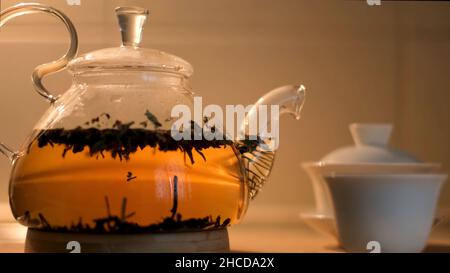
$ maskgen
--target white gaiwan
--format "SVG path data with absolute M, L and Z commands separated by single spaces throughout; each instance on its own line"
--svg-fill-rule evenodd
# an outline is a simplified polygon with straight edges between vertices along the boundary
M 385 251 L 399 251 L 416 252 L 422 249 L 429 232 L 428 224 L 432 224 L 434 217 L 434 212 L 440 188 L 447 176 L 438 173 L 441 164 L 423 163 L 408 153 L 388 147 L 388 143 L 393 126 L 389 124 L 351 124 L 350 129 L 355 145 L 337 149 L 327 155 L 319 162 L 309 162 L 302 164 L 312 181 L 316 202 L 316 212 L 301 215 L 307 223 L 320 230 L 338 237 L 341 243 L 350 251 L 365 251 L 365 241 L 367 236 L 385 240 Z M 394 235 L 397 227 L 399 233 L 406 225 L 413 225 L 417 227 L 414 234 L 408 234 L 417 240 L 407 238 L 403 241 L 402 235 Z M 334 219 L 336 213 L 337 218 L 336 225 Z M 357 224 L 361 229 L 355 230 Z M 407 210 L 415 208 L 415 212 Z M 386 230 L 386 226 L 392 227 Z M 393 236 L 400 240 L 394 240 Z

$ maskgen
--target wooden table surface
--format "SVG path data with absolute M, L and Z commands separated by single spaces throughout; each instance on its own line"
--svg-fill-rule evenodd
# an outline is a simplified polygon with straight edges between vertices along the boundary
M 306 252 L 310 253 L 331 252 L 344 252 L 338 245 L 336 240 L 330 236 L 319 233 L 309 228 L 300 221 L 298 223 L 254 224 L 247 224 L 237 225 L 229 229 L 230 242 L 232 251 L 243 252 Z M 15 223 L 0 223 L 0 253 L 22 253 L 24 248 L 24 241 L 26 229 Z M 431 235 L 426 252 L 450 252 L 450 224 L 446 223 L 437 227 Z

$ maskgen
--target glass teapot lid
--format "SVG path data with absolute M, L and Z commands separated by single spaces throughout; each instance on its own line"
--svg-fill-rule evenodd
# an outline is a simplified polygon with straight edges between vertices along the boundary
M 139 47 L 142 40 L 144 26 L 149 13 L 147 9 L 136 7 L 117 7 L 116 12 L 122 37 L 122 44 L 120 47 L 108 48 L 87 53 L 73 60 L 69 63 L 68 68 L 74 74 L 91 70 L 128 70 L 159 71 L 179 74 L 189 78 L 193 73 L 193 68 L 189 63 L 181 58 L 171 54 L 154 49 L 147 49 Z

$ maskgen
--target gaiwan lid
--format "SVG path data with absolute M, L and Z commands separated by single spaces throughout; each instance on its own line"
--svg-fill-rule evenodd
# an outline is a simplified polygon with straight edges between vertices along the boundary
M 397 150 L 389 147 L 388 142 L 393 128 L 392 124 L 370 124 L 354 123 L 349 126 L 352 137 L 355 145 L 341 148 L 333 151 L 324 157 L 321 161 L 321 163 L 328 164 L 362 164 L 379 163 L 385 164 L 394 163 L 392 164 L 405 163 L 421 163 L 418 159 L 411 155 L 403 151 Z
M 115 9 L 118 20 L 123 43 L 120 47 L 108 48 L 87 53 L 71 61 L 68 66 L 69 71 L 75 74 L 79 72 L 105 70 L 116 70 L 120 71 L 129 70 L 154 71 L 159 71 L 179 74 L 183 76 L 188 77 L 193 74 L 193 68 L 188 62 L 177 56 L 161 51 L 154 49 L 141 48 L 140 44 L 142 40 L 144 26 L 149 13 L 147 9 L 136 7 L 119 7 Z

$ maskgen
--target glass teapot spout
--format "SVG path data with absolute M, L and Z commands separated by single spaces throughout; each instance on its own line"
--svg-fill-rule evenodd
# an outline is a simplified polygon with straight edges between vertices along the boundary
M 13 164 L 19 155 L 19 153 L 14 151 L 10 148 L 4 144 L 0 142 L 0 153 L 7 157 Z
M 250 197 L 253 199 L 261 189 L 269 177 L 274 161 L 275 154 L 279 144 L 279 136 L 278 132 L 279 116 L 285 114 L 289 114 L 293 116 L 298 120 L 305 100 L 305 94 L 306 88 L 302 85 L 287 85 L 275 89 L 267 93 L 258 100 L 249 110 L 242 123 L 238 141 L 236 141 L 236 147 L 241 152 L 241 156 L 249 188 Z M 268 111 L 270 107 L 270 117 L 268 117 Z M 258 131 L 257 135 L 251 132 Z

